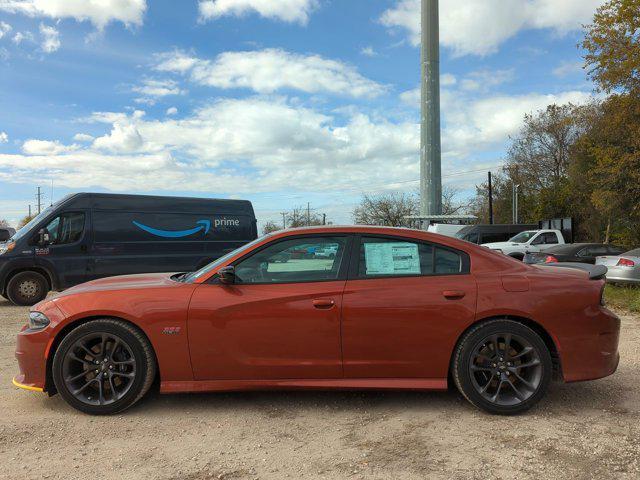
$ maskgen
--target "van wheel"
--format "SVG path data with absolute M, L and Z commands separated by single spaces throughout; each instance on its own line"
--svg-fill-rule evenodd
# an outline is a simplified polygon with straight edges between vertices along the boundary
M 523 324 L 508 319 L 501 319 L 485 322 L 471 329 L 460 341 L 455 351 L 452 366 L 452 375 L 456 385 L 464 397 L 475 406 L 492 414 L 511 415 L 523 412 L 534 406 L 545 395 L 552 376 L 552 362 L 549 350 L 538 334 Z
M 25 306 L 31 306 L 43 300 L 46 296 L 49 290 L 48 283 L 44 276 L 39 273 L 31 271 L 24 271 L 15 275 L 9 280 L 6 293 L 9 300 L 16 305 Z
M 121 320 L 109 319 L 98 319 L 80 325 L 64 337 L 54 356 L 52 367 L 52 374 L 56 389 L 69 405 L 85 413 L 96 415 L 105 415 L 118 413 L 132 406 L 145 395 L 151 386 L 156 375 L 156 361 L 152 347 L 146 337 L 135 327 Z

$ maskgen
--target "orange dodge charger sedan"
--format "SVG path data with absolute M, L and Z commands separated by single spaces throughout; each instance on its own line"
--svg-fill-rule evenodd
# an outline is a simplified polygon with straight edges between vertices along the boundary
M 16 355 L 20 371 L 13 383 L 27 389 L 60 394 L 72 406 L 89 414 L 112 414 L 124 410 L 142 398 L 156 379 L 162 393 L 271 389 L 385 389 L 446 390 L 450 379 L 473 405 L 495 414 L 514 414 L 530 408 L 543 397 L 553 377 L 569 382 L 597 379 L 612 374 L 618 366 L 619 319 L 603 306 L 604 268 L 592 266 L 531 266 L 474 244 L 417 230 L 357 226 L 349 227 L 316 227 L 283 231 L 257 239 L 193 273 L 132 275 L 95 280 L 69 289 L 32 307 L 28 323 L 18 335 Z

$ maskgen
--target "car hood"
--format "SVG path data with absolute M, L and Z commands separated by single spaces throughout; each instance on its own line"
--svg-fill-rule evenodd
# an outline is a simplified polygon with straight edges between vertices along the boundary
M 90 281 L 70 288 L 66 290 L 58 295 L 60 297 L 73 294 L 110 290 L 135 289 L 166 287 L 178 285 L 178 283 L 171 279 L 174 273 L 154 273 L 150 274 L 141 274 L 117 276 Z

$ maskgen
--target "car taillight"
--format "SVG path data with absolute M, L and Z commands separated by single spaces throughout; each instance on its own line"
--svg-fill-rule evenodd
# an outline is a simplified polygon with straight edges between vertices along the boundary
M 629 267 L 633 267 L 635 266 L 635 262 L 629 259 L 623 258 L 621 258 L 617 264 L 617 266 Z
M 558 262 L 557 258 L 551 255 L 547 255 L 545 259 L 545 263 L 558 263 Z

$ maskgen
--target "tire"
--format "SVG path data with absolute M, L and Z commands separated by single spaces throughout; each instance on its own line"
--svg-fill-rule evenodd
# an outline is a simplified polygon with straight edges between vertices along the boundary
M 492 414 L 511 415 L 521 413 L 533 407 L 545 394 L 552 378 L 553 368 L 549 350 L 540 336 L 530 328 L 518 322 L 505 319 L 486 321 L 474 327 L 463 336 L 455 349 L 452 361 L 452 375 L 459 392 L 474 406 Z M 506 350 L 510 353 L 505 354 L 505 345 L 510 345 Z
M 31 306 L 41 301 L 46 297 L 49 290 L 49 286 L 45 277 L 40 273 L 32 271 L 24 271 L 16 274 L 10 279 L 7 285 L 6 294 L 7 298 L 13 303 L 20 306 Z
M 156 361 L 152 346 L 141 331 L 127 322 L 113 319 L 99 319 L 87 322 L 77 327 L 65 336 L 56 351 L 52 366 L 52 375 L 56 389 L 68 404 L 80 411 L 93 415 L 108 415 L 121 412 L 135 404 L 146 394 L 153 382 L 156 374 Z

